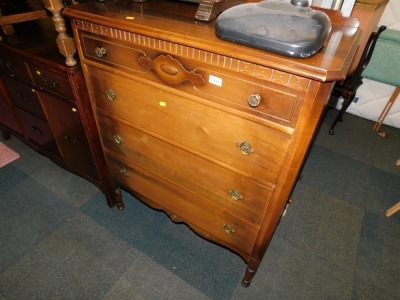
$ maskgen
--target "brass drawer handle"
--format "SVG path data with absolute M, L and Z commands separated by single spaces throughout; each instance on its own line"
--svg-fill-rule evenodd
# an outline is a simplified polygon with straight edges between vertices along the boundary
M 24 102 L 28 102 L 29 99 L 24 95 L 20 93 L 17 93 L 16 96 L 17 98 L 22 100 Z
M 43 134 L 42 130 L 38 127 L 36 126 L 32 126 L 31 128 L 32 132 L 33 132 L 39 135 L 40 136 L 44 135 Z
M 95 53 L 98 58 L 101 58 L 107 54 L 107 50 L 103 47 L 96 47 L 95 49 Z
M 122 144 L 124 141 L 122 137 L 118 134 L 115 134 L 113 137 L 115 142 L 118 144 Z
M 261 101 L 261 95 L 259 94 L 253 94 L 248 97 L 248 102 L 249 106 L 254 107 L 254 108 L 259 106 L 259 105 Z
M 255 152 L 255 151 L 251 146 L 249 142 L 245 141 L 241 143 L 237 143 L 238 148 L 239 147 L 242 154 L 247 155 Z
M 229 190 L 228 192 L 233 199 L 237 201 L 238 201 L 243 199 L 243 197 L 239 191 L 235 190 Z
M 129 174 L 126 168 L 125 167 L 121 167 L 120 169 L 120 173 L 125 177 L 129 177 Z
M 71 138 L 67 133 L 66 135 L 65 133 L 64 138 L 68 143 L 72 144 L 76 144 L 78 143 L 78 139 L 74 138 Z
M 178 60 L 173 58 L 169 55 L 160 55 L 154 60 L 143 56 L 138 59 L 139 64 L 146 69 L 153 70 L 161 79 L 169 84 L 180 84 L 187 81 L 194 85 L 203 85 L 205 82 L 205 80 L 201 74 L 197 74 L 193 71 L 187 71 Z
M 106 92 L 107 97 L 110 101 L 114 101 L 116 98 L 117 97 L 115 93 L 112 89 L 108 89 Z
M 231 225 L 227 224 L 223 224 L 222 226 L 224 230 L 226 233 L 231 234 L 235 233 L 235 231 Z

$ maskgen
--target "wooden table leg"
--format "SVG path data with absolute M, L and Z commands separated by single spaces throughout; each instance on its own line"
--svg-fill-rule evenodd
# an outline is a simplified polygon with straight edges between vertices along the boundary
M 400 202 L 399 202 L 393 206 L 386 211 L 386 216 L 389 217 L 398 211 L 400 211 Z
M 384 120 L 400 93 L 400 87 L 396 87 L 385 107 L 375 124 L 373 128 L 374 131 L 378 131 L 380 128 Z

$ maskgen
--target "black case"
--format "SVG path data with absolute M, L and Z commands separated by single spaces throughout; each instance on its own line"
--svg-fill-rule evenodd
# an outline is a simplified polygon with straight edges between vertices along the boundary
M 251 3 L 235 6 L 223 12 L 218 18 L 216 24 L 216 35 L 221 39 L 269 51 L 291 57 L 302 58 L 307 58 L 313 56 L 321 49 L 329 34 L 331 29 L 331 23 L 329 17 L 323 12 L 311 9 L 308 5 L 308 0 L 292 0 L 291 3 L 279 1 L 264 1 L 257 3 Z

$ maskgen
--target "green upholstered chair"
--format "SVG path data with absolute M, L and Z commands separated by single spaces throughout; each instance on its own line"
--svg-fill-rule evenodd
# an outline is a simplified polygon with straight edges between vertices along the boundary
M 378 131 L 390 109 L 400 93 L 400 31 L 390 29 L 386 29 L 380 36 L 376 45 L 372 59 L 362 74 L 363 77 L 390 85 L 397 87 L 392 94 L 373 128 L 374 130 Z

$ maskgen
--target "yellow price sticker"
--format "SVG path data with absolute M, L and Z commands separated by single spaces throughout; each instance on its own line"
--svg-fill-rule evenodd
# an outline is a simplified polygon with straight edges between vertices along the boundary
M 159 105 L 162 107 L 166 107 L 167 104 L 165 103 L 167 102 L 161 101 L 160 100 Z

